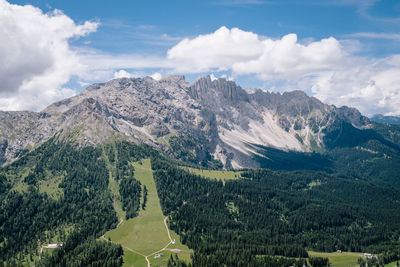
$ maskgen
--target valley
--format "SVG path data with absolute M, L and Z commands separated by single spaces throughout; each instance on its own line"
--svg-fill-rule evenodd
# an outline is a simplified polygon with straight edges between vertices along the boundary
M 162 212 L 155 184 L 153 178 L 150 159 L 145 159 L 138 162 L 132 163 L 135 169 L 134 178 L 141 182 L 148 190 L 146 206 L 144 210 L 140 210 L 137 217 L 131 219 L 125 220 L 114 229 L 105 233 L 104 238 L 118 244 L 121 244 L 124 249 L 124 266 L 143 266 L 144 260 L 153 266 L 165 266 L 168 262 L 170 255 L 175 255 L 177 251 L 180 258 L 188 262 L 190 261 L 190 254 L 192 251 L 180 243 L 179 236 L 168 229 L 167 221 L 168 217 L 165 217 Z M 155 255 L 163 255 L 160 257 L 155 258 Z

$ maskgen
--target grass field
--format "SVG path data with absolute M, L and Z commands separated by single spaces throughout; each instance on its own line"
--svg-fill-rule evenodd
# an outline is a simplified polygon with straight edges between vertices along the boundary
M 61 182 L 65 176 L 65 173 L 56 175 L 57 174 L 53 174 L 49 171 L 46 171 L 46 176 L 45 180 L 42 180 L 38 181 L 39 191 L 41 193 L 45 193 L 49 195 L 52 198 L 56 200 L 61 199 L 59 198 L 63 195 L 63 191 L 62 189 L 58 187 Z
M 189 260 L 191 251 L 185 246 L 180 243 L 179 236 L 171 231 L 171 238 L 175 240 L 175 244 L 170 244 L 167 230 L 164 224 L 164 216 L 162 212 L 153 176 L 149 158 L 140 162 L 133 163 L 135 168 L 134 177 L 147 187 L 148 193 L 146 208 L 145 210 L 140 210 L 139 215 L 136 217 L 122 222 L 119 227 L 110 231 L 105 234 L 106 239 L 110 238 L 113 242 L 121 244 L 124 248 L 124 266 L 148 266 L 143 255 L 147 255 L 152 266 L 165 266 L 171 253 L 170 249 L 180 249 L 179 257 L 183 259 Z M 162 257 L 155 259 L 153 255 L 157 253 L 162 253 Z M 158 252 L 164 248 L 164 251 Z
M 210 170 L 206 170 L 193 168 L 187 167 L 180 167 L 194 174 L 199 175 L 206 178 L 218 180 L 222 180 L 224 182 L 227 180 L 233 180 L 242 178 L 241 173 L 242 172 L 232 171 Z
M 332 267 L 352 267 L 359 266 L 357 263 L 358 258 L 363 256 L 363 253 L 359 252 L 358 253 L 350 252 L 344 252 L 340 253 L 334 252 L 330 253 L 316 252 L 309 251 L 308 253 L 310 257 L 328 257 Z
M 398 261 L 396 261 L 386 264 L 385 263 L 385 267 L 398 267 L 397 262 Z
M 118 156 L 117 154 L 117 150 L 114 146 L 113 150 L 115 154 L 114 157 L 116 158 L 113 160 L 114 164 L 111 164 L 111 162 L 106 153 L 103 146 L 102 152 L 102 156 L 104 159 L 106 163 L 107 168 L 109 172 L 109 184 L 108 186 L 112 195 L 113 195 L 113 202 L 114 210 L 116 211 L 118 219 L 120 222 L 124 220 L 125 220 L 125 215 L 126 215 L 125 211 L 123 211 L 122 207 L 121 198 L 119 192 L 119 185 L 115 178 L 116 174 L 116 168 L 115 163 Z M 115 142 L 111 144 L 115 146 Z

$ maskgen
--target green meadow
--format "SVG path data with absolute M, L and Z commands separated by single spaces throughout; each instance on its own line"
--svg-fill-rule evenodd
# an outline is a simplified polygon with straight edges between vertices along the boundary
M 104 237 L 122 245 L 124 249 L 124 266 L 147 266 L 145 256 L 147 256 L 152 266 L 164 266 L 168 261 L 170 254 L 176 252 L 181 259 L 190 260 L 191 251 L 185 246 L 180 243 L 178 235 L 170 231 L 171 238 L 176 244 L 171 244 L 167 229 L 164 223 L 165 218 L 162 212 L 152 172 L 150 159 L 146 159 L 139 162 L 133 163 L 135 170 L 134 177 L 147 187 L 148 191 L 147 201 L 145 210 L 140 210 L 138 216 L 128 220 L 124 220 L 117 228 L 107 232 Z M 155 254 L 162 254 L 161 258 L 154 258 Z
M 358 258 L 362 257 L 364 253 L 358 252 L 344 252 L 340 253 L 334 252 L 330 253 L 309 251 L 308 253 L 310 257 L 322 257 L 329 258 L 332 267 L 352 267 L 359 266 L 357 263 Z
M 227 180 L 233 180 L 242 178 L 241 173 L 241 172 L 236 171 L 216 170 L 207 170 L 194 168 L 188 167 L 181 167 L 181 168 L 186 170 L 193 174 L 199 175 L 205 178 L 220 180 L 224 182 Z

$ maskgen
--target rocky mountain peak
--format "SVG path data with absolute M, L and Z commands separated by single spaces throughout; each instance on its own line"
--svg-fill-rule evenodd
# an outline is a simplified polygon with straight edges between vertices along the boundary
M 212 80 L 210 76 L 198 78 L 190 87 L 191 96 L 197 99 L 202 98 L 208 98 L 208 96 L 216 94 L 228 101 L 232 103 L 236 103 L 240 101 L 248 101 L 248 96 L 245 90 L 244 90 L 233 81 L 229 81 L 224 78 L 220 78 Z
M 195 158 L 206 158 L 211 154 L 215 159 L 219 160 L 227 167 L 256 167 L 257 163 L 253 160 L 253 156 L 257 151 L 256 146 L 266 146 L 284 150 L 309 151 L 325 149 L 324 136 L 341 125 L 337 121 L 345 121 L 356 127 L 362 128 L 369 124 L 369 120 L 361 115 L 356 109 L 344 107 L 338 108 L 325 104 L 301 91 L 296 91 L 281 93 L 267 92 L 260 89 L 244 90 L 234 82 L 221 78 L 212 80 L 210 76 L 203 77 L 190 84 L 181 76 L 165 76 L 158 81 L 150 77 L 138 78 L 121 78 L 91 85 L 78 95 L 52 104 L 41 112 L 0 112 L 0 157 L 3 162 L 16 157 L 20 152 L 48 139 L 56 134 L 61 138 L 82 144 L 98 144 L 115 135 L 121 136 L 134 142 L 145 143 L 170 153 L 177 148 L 168 141 L 173 136 L 183 139 L 192 144 L 197 144 L 196 148 L 182 147 L 196 154 Z

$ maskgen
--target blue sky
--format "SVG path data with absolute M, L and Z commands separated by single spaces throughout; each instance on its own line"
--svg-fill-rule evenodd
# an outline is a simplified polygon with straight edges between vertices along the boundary
M 72 53 L 77 56 L 75 64 L 85 65 L 85 76 L 72 71 L 53 85 L 59 91 L 51 93 L 52 97 L 43 98 L 33 85 L 29 89 L 41 104 L 34 105 L 15 100 L 18 92 L 27 91 L 23 86 L 27 79 L 15 84 L 15 90 L 0 90 L 0 109 L 40 109 L 56 99 L 79 92 L 89 83 L 111 79 L 121 73 L 132 76 L 179 74 L 184 74 L 190 82 L 200 75 L 212 74 L 234 80 L 244 87 L 259 87 L 267 90 L 280 91 L 300 89 L 326 102 L 337 105 L 354 105 L 365 114 L 381 113 L 399 115 L 400 96 L 397 76 L 400 76 L 400 2 L 395 0 L 336 0 L 270 1 L 254 0 L 180 1 L 96 1 L 92 0 L 78 1 L 49 0 L 45 1 L 7 1 L 15 7 L 31 5 L 41 10 L 41 16 L 62 16 L 54 13 L 55 9 L 62 11 L 64 17 L 72 19 L 71 33 L 66 37 L 59 37 L 70 45 L 64 54 Z M 197 53 L 203 57 L 218 57 L 219 54 L 206 54 L 220 44 L 220 58 L 204 65 L 193 54 Z M 230 40 L 238 40 L 231 53 L 223 53 Z M 77 33 L 73 28 L 88 22 L 92 24 L 85 28 L 84 33 Z M 236 57 L 234 50 L 238 47 L 248 48 L 249 56 L 243 50 L 240 57 Z M 301 57 L 289 63 L 290 55 L 301 53 Z M 258 55 L 250 53 L 255 49 L 260 49 Z M 30 78 L 44 73 L 30 74 Z M 186 38 L 188 43 L 179 43 Z M 277 51 L 271 48 L 282 46 Z M 213 42 L 213 48 L 206 45 Z M 288 66 L 292 63 L 299 67 Z M 315 57 L 312 50 L 316 48 Z M 201 35 L 209 35 L 202 39 Z
M 222 26 L 230 28 L 235 27 L 262 35 L 277 38 L 289 33 L 296 33 L 301 40 L 320 39 L 332 36 L 338 39 L 357 39 L 362 41 L 365 45 L 360 52 L 375 56 L 380 56 L 399 52 L 400 48 L 398 42 L 388 42 L 388 39 L 380 38 L 351 37 L 357 33 L 373 33 L 400 34 L 400 2 L 396 0 L 373 1 L 365 0 L 352 0 L 332 1 L 328 0 L 282 1 L 243 0 L 201 1 L 128 1 L 124 0 L 106 1 L 87 0 L 83 1 L 9 1 L 21 5 L 29 4 L 39 7 L 45 12 L 60 9 L 77 23 L 81 23 L 88 20 L 95 20 L 101 23 L 97 32 L 86 37 L 70 42 L 75 45 L 83 45 L 90 40 L 90 47 L 113 53 L 149 52 L 163 55 L 169 47 L 185 37 L 191 37 L 212 32 Z

